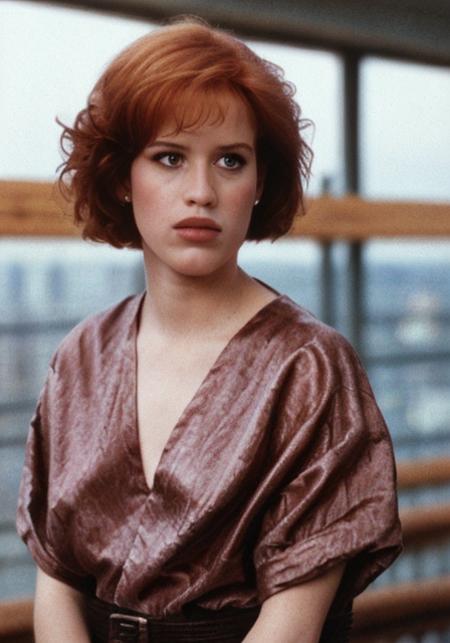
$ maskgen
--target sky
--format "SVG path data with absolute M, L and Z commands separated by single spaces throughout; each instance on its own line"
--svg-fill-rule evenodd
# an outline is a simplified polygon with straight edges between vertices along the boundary
M 0 178 L 53 180 L 60 159 L 58 144 L 59 130 L 55 123 L 56 116 L 69 123 L 83 106 L 90 89 L 109 60 L 131 41 L 149 31 L 153 26 L 145 22 L 36 3 L 6 0 L 0 3 Z M 363 62 L 361 103 L 363 111 L 361 135 L 362 193 L 370 198 L 450 201 L 450 71 L 446 69 L 373 59 Z M 308 135 L 316 154 L 309 193 L 317 195 L 326 176 L 331 182 L 332 192 L 339 194 L 343 187 L 342 156 L 342 71 L 339 58 L 331 53 L 258 42 L 248 42 L 257 53 L 283 67 L 287 77 L 297 86 L 297 98 L 304 116 L 313 120 L 316 126 Z

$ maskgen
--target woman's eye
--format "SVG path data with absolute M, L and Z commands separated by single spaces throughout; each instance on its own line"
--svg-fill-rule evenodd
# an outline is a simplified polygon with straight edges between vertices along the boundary
M 153 158 L 157 161 L 168 167 L 178 167 L 181 163 L 182 159 L 180 154 L 175 152 L 163 152 L 158 154 Z
M 246 164 L 244 158 L 237 154 L 224 154 L 219 160 L 218 164 L 222 167 L 229 169 L 237 169 Z

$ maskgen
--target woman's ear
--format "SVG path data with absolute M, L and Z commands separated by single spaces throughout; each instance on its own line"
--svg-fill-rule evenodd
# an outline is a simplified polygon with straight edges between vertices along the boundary
M 265 181 L 266 175 L 266 166 L 262 164 L 258 167 L 257 175 L 256 198 L 257 201 L 260 201 L 264 188 Z
M 116 188 L 116 194 L 117 198 L 122 204 L 126 204 L 131 202 L 131 188 L 128 180 L 126 182 L 119 184 Z

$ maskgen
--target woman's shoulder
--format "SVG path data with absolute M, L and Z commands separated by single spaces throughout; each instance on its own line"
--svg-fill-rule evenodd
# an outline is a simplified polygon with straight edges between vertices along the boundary
M 273 318 L 272 327 L 268 329 L 268 347 L 279 359 L 281 368 L 289 368 L 291 373 L 296 372 L 302 377 L 307 372 L 312 378 L 316 377 L 322 381 L 327 381 L 330 387 L 335 388 L 343 385 L 352 388 L 364 388 L 370 393 L 371 389 L 368 384 L 365 370 L 356 351 L 344 335 L 334 328 L 321 321 L 310 312 L 295 302 L 288 295 L 283 295 L 276 300 L 276 304 L 273 310 Z
M 127 297 L 106 309 L 88 317 L 75 326 L 64 338 L 59 345 L 53 357 L 51 365 L 55 370 L 61 362 L 73 361 L 80 357 L 87 361 L 102 357 L 116 350 L 125 341 L 132 336 L 143 294 L 139 293 Z
M 294 301 L 288 295 L 282 295 L 275 300 L 276 305 L 274 312 L 277 319 L 277 332 L 273 337 L 279 341 L 287 342 L 294 348 L 316 348 L 332 354 L 343 351 L 355 354 L 353 347 L 343 334 L 319 319 L 312 313 Z

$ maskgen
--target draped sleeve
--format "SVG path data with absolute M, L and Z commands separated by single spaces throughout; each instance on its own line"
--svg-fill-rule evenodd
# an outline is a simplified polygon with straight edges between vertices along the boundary
M 283 447 L 277 456 L 277 465 L 282 482 L 265 511 L 254 553 L 259 599 L 263 601 L 274 593 L 319 576 L 341 561 L 346 561 L 346 568 L 337 597 L 338 601 L 349 602 L 391 563 L 401 551 L 401 535 L 396 494 L 396 474 L 391 440 L 363 369 L 354 351 L 342 337 L 335 335 L 331 340 L 336 344 L 331 351 L 323 344 L 304 351 L 309 355 L 298 359 L 283 397 L 284 437 Z
M 37 565 L 47 574 L 81 591 L 86 591 L 89 587 L 88 577 L 73 558 L 69 548 L 64 548 L 66 526 L 52 505 L 52 497 L 59 483 L 53 476 L 54 465 L 52 454 L 51 443 L 58 439 L 58 431 L 62 431 L 64 427 L 54 425 L 55 410 L 62 401 L 60 398 L 62 391 L 54 365 L 55 357 L 51 365 L 33 417 L 30 424 L 25 453 L 25 459 L 19 493 L 16 523 L 18 534 L 24 541 Z M 60 462 L 58 468 L 64 468 L 64 463 Z

